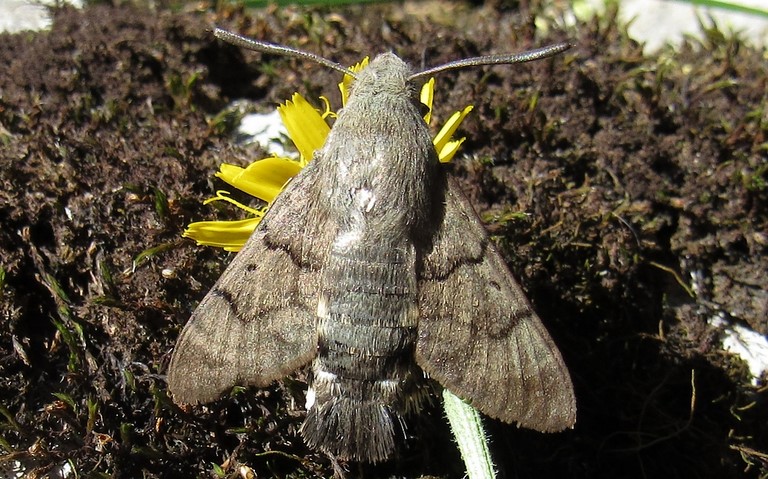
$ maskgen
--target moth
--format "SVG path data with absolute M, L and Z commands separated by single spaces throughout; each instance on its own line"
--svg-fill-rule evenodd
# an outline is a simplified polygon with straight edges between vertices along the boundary
M 576 405 L 570 376 L 560 353 L 458 186 L 439 162 L 428 128 L 422 117 L 414 83 L 436 72 L 470 66 L 523 62 L 551 56 L 571 47 L 565 43 L 519 54 L 470 58 L 414 74 L 394 53 L 380 54 L 358 74 L 313 54 L 255 40 L 217 29 L 215 36 L 242 47 L 315 61 L 355 77 L 346 106 L 340 111 L 324 145 L 278 197 L 245 245 L 201 302 L 179 336 L 166 377 L 173 397 L 177 403 L 210 403 L 236 385 L 265 386 L 311 363 L 306 418 L 300 430 L 307 445 L 340 459 L 376 463 L 392 458 L 409 414 L 419 410 L 428 395 L 428 381 L 435 381 L 491 418 L 545 432 L 560 431 L 575 424 Z

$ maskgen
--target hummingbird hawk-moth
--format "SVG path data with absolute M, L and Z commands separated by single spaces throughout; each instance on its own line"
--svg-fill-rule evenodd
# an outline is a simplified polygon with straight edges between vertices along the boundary
M 572 383 L 560 353 L 484 229 L 482 223 L 438 158 L 420 108 L 414 81 L 442 70 L 478 65 L 522 62 L 547 57 L 569 48 L 567 43 L 515 55 L 496 55 L 462 60 L 415 74 L 394 53 L 381 54 L 357 74 L 316 55 L 249 39 L 217 29 L 216 36 L 243 47 L 313 60 L 355 77 L 346 106 L 340 111 L 323 147 L 300 173 L 288 183 L 237 256 L 197 307 L 178 339 L 168 372 L 168 386 L 177 403 L 211 402 L 236 385 L 265 386 L 311 363 L 306 418 L 300 432 L 308 445 L 342 459 L 379 463 L 391 457 L 408 413 L 418 410 L 427 393 L 427 380 L 433 380 L 490 417 L 540 431 L 559 431 L 574 425 L 576 409 Z

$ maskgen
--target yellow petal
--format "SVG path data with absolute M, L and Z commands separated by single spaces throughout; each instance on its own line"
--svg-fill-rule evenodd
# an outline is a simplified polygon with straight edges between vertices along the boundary
M 191 238 L 196 241 L 198 245 L 203 245 L 220 247 L 233 252 L 239 251 L 251 235 L 261 220 L 262 216 L 234 221 L 208 221 L 196 222 L 189 224 L 182 236 Z
M 329 132 L 330 128 L 319 113 L 299 94 L 295 93 L 290 100 L 278 107 L 278 111 L 291 139 L 300 153 L 304 164 L 312 159 L 313 152 L 322 147 Z
M 433 142 L 442 162 L 443 155 L 442 153 L 451 140 L 452 136 L 465 117 L 469 114 L 473 108 L 471 105 L 466 107 L 461 111 L 455 112 L 438 133 L 434 139 Z M 454 150 L 450 156 L 452 157 L 455 152 Z
M 435 81 L 432 77 L 428 82 L 423 85 L 420 94 L 420 102 L 427 106 L 428 110 L 424 117 L 425 121 L 428 125 L 431 121 L 432 109 L 433 105 L 434 93 L 434 87 Z
M 245 168 L 227 164 L 222 164 L 216 176 L 233 186 L 255 197 L 271 203 L 280 192 L 287 181 L 297 174 L 302 168 L 299 162 L 285 158 L 273 157 L 255 161 Z
M 457 140 L 451 140 L 440 150 L 438 152 L 439 161 L 443 163 L 447 163 L 451 161 L 455 154 L 458 150 L 461 144 L 464 142 L 465 138 L 461 138 Z
M 346 103 L 348 99 L 350 86 L 354 79 L 351 75 L 345 75 L 341 83 L 337 84 L 341 93 L 342 101 L 342 107 L 346 106 Z M 350 68 L 350 70 L 356 73 L 364 69 L 368 65 L 369 61 L 369 57 L 366 57 L 355 65 Z

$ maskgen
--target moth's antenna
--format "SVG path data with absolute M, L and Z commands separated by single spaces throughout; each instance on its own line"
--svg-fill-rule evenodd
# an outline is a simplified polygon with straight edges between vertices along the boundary
M 351 76 L 356 79 L 357 77 L 355 73 L 341 65 L 324 58 L 318 55 L 289 47 L 253 39 L 230 32 L 216 27 L 213 32 L 214 36 L 228 43 L 244 48 L 265 53 L 290 57 L 305 60 L 309 60 L 340 72 Z
M 573 47 L 573 43 L 565 42 L 515 54 L 509 54 L 489 55 L 459 60 L 448 63 L 416 73 L 410 76 L 409 80 L 413 80 L 433 75 L 447 70 L 486 65 L 510 64 L 527 62 L 550 57 L 563 52 Z

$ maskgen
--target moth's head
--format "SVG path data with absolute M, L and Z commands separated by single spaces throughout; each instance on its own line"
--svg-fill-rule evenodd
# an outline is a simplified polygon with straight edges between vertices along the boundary
M 377 56 L 368 66 L 358 73 L 351 90 L 352 95 L 368 94 L 366 95 L 387 94 L 401 95 L 411 89 L 411 83 L 409 79 L 411 71 L 407 64 L 393 53 L 385 53 Z

